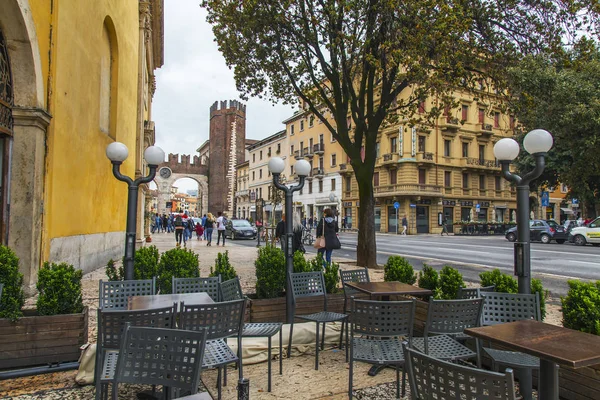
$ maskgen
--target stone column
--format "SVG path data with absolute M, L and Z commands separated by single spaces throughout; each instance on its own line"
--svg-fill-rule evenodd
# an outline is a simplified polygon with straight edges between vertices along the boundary
M 41 246 L 44 206 L 43 198 L 44 194 L 46 133 L 51 117 L 45 110 L 37 108 L 27 108 L 15 107 L 12 111 L 14 122 L 14 130 L 10 176 L 11 184 L 9 204 L 10 208 L 8 245 L 13 249 L 20 260 L 20 270 L 24 276 L 24 283 L 25 289 L 32 287 L 37 280 L 37 274 L 41 261 Z

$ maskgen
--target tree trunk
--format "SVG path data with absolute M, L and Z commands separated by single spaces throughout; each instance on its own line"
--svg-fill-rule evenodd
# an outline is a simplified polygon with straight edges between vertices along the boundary
M 366 172 L 367 168 L 363 168 L 355 170 L 359 191 L 359 205 L 360 209 L 358 219 L 359 219 L 357 251 L 357 264 L 360 266 L 365 266 L 369 268 L 377 268 L 377 256 L 374 217 L 374 205 L 375 205 L 373 188 L 372 175 Z

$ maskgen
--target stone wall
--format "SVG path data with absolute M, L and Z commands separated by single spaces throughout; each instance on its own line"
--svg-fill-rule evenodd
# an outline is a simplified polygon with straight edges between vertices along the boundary
M 86 273 L 105 265 L 110 258 L 117 260 L 123 257 L 124 253 L 124 248 L 125 232 L 107 232 L 102 233 L 53 238 L 50 243 L 50 262 L 65 262 L 69 264 L 73 264 L 75 268 L 81 269 Z

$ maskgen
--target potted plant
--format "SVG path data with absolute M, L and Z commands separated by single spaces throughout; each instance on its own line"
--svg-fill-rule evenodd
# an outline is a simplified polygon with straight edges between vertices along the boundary
M 24 299 L 22 287 L 23 276 L 18 271 L 18 259 L 8 247 L 0 246 L 0 281 L 5 285 L 0 308 L 0 369 L 52 364 L 79 360 L 80 346 L 88 342 L 88 312 L 82 301 L 81 284 L 82 272 L 65 263 L 57 264 L 45 263 L 39 271 L 38 276 L 37 289 L 39 293 L 35 310 L 22 310 Z

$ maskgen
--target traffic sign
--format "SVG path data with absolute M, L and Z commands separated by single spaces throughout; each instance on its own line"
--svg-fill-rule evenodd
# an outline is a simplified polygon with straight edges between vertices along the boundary
M 411 209 L 412 208 L 416 208 L 416 204 L 410 204 Z
M 400 205 L 399 202 L 395 202 L 394 204 L 394 208 L 397 209 L 399 209 Z
M 578 204 L 578 199 L 574 198 L 573 197 L 571 203 L 574 204 Z
M 480 208 L 480 204 L 476 204 L 476 212 L 480 212 L 481 206 Z
M 547 191 L 543 191 L 541 195 L 541 206 L 544 207 L 548 207 L 550 206 L 549 197 L 549 192 Z

